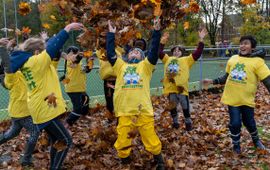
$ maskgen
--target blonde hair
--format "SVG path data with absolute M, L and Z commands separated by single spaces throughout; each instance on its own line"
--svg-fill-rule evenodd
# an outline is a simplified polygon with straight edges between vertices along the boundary
M 43 39 L 39 38 L 30 38 L 28 39 L 24 42 L 22 47 L 23 49 L 23 51 L 34 53 L 37 51 L 40 53 L 41 52 L 45 49 L 45 41 L 44 43 Z

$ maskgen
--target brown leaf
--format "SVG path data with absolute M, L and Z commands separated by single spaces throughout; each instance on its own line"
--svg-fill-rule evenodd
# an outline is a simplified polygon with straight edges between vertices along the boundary
M 44 100 L 45 101 L 47 101 L 49 106 L 57 107 L 55 106 L 57 106 L 56 99 L 58 98 L 56 98 L 54 93 L 51 93 L 51 94 L 47 96 Z
M 65 150 L 67 147 L 66 142 L 62 140 L 60 141 L 61 140 L 57 140 L 53 145 L 52 147 L 56 149 L 58 153 L 59 152 Z

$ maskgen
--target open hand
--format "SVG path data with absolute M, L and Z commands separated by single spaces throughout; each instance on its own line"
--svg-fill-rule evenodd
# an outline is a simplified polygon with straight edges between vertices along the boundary
M 155 30 L 157 31 L 161 29 L 160 18 L 158 17 L 157 16 L 154 20 L 154 25 L 153 26 L 154 30 Z
M 204 28 L 197 33 L 199 33 L 199 37 L 201 41 L 203 41 L 205 37 L 208 33 L 206 29 Z
M 169 37 L 169 32 L 165 32 L 161 38 L 161 39 L 160 43 L 165 45 L 168 41 Z
M 67 25 L 64 29 L 68 32 L 72 31 L 73 30 L 83 30 L 84 26 L 82 23 L 78 23 L 74 22 L 72 23 Z
M 116 27 L 112 25 L 112 23 L 109 19 L 108 24 L 109 32 L 114 33 L 116 33 Z

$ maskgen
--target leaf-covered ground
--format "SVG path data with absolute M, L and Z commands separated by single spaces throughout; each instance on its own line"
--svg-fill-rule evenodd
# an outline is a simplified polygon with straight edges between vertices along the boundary
M 165 96 L 158 97 L 154 95 L 152 98 L 155 111 L 156 129 L 162 142 L 162 152 L 168 169 L 209 169 L 213 170 L 218 169 L 270 169 L 270 160 L 268 151 L 259 151 L 254 149 L 251 139 L 246 129 L 242 126 L 242 136 L 241 140 L 242 154 L 236 155 L 232 153 L 231 142 L 227 126 L 229 117 L 228 118 L 227 107 L 220 103 L 220 94 L 204 91 L 190 96 L 192 108 L 192 117 L 194 125 L 194 129 L 190 132 L 185 131 L 183 116 L 181 112 L 180 117 L 181 127 L 176 130 L 171 128 L 171 120 L 170 115 L 166 110 L 168 107 L 168 102 Z M 74 144 L 69 153 L 64 165 L 66 169 L 80 170 L 89 169 L 145 169 L 154 169 L 152 157 L 144 148 L 138 136 L 136 136 L 132 145 L 132 157 L 133 161 L 130 165 L 126 166 L 121 165 L 113 145 L 117 137 L 116 132 L 116 119 L 111 117 L 103 106 L 97 105 L 96 108 L 91 109 L 91 113 L 82 119 L 70 129 L 73 137 Z M 266 147 L 270 149 L 270 98 L 269 94 L 265 88 L 260 86 L 256 99 L 256 119 L 261 138 Z M 25 130 L 16 139 L 12 140 L 7 143 L 0 146 L 0 155 L 1 169 L 21 169 L 18 159 L 23 150 L 26 137 Z M 49 151 L 46 138 L 43 133 L 39 140 L 34 156 L 34 169 L 47 169 L 49 162 Z M 1 122 L 0 131 L 7 129 L 10 122 Z

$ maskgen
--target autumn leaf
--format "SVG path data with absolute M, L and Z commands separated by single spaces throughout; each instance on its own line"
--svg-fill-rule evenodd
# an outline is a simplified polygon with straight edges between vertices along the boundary
M 68 78 L 66 78 L 62 80 L 62 82 L 65 86 L 66 85 L 70 82 L 70 79 Z
M 126 138 L 130 139 L 134 139 L 139 133 L 137 129 L 134 129 L 128 133 L 128 137 Z
M 88 51 L 84 51 L 83 54 L 84 57 L 88 58 L 92 56 L 93 55 L 93 51 L 89 50 Z
M 56 99 L 58 98 L 56 98 L 54 93 L 51 93 L 51 94 L 47 96 L 44 100 L 45 101 L 47 101 L 49 106 L 57 107 L 55 106 L 57 106 Z
M 31 8 L 30 4 L 26 2 L 20 2 L 19 5 L 18 13 L 23 16 L 24 16 L 30 13 L 32 9 Z
M 32 30 L 28 27 L 22 27 L 22 31 L 20 31 L 24 34 L 30 34 Z
M 67 147 L 66 142 L 63 140 L 58 140 L 53 144 L 53 148 L 54 148 L 58 151 L 56 152 L 60 152 L 66 149 Z
M 256 0 L 241 0 L 241 3 L 245 5 L 254 4 L 256 3 Z
M 42 23 L 43 28 L 48 29 L 50 29 L 50 25 L 48 23 L 44 23 L 43 25 Z
M 183 24 L 184 27 L 184 31 L 185 30 L 189 29 L 190 25 L 189 22 L 185 21 L 187 22 L 184 22 L 184 26 Z
M 191 12 L 198 13 L 200 9 L 200 8 L 198 4 L 195 0 L 191 0 L 189 4 L 189 9 Z
M 55 20 L 57 20 L 55 16 L 54 15 L 50 15 L 50 19 Z

